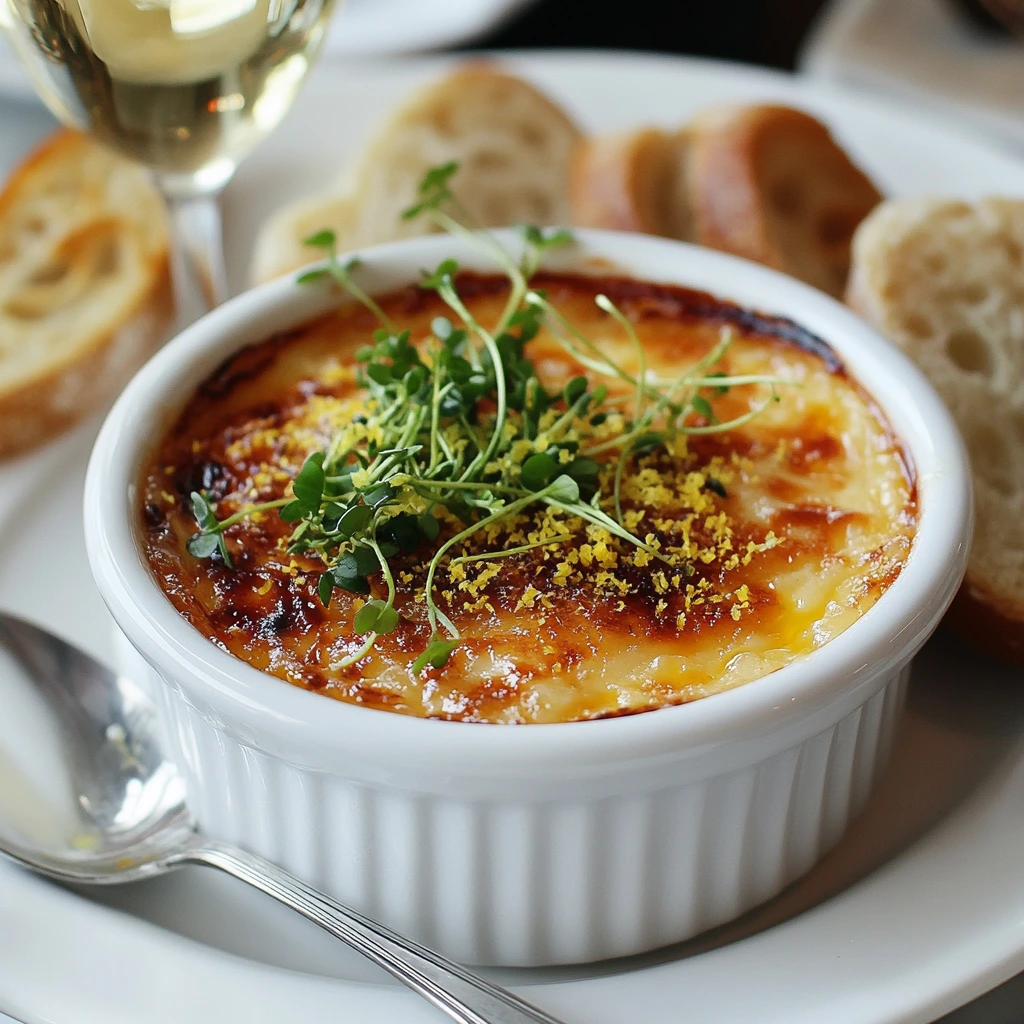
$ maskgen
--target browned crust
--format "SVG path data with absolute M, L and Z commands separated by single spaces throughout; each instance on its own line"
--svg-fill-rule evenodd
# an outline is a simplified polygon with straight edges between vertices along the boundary
M 139 301 L 132 315 L 118 328 L 91 340 L 86 348 L 58 365 L 47 366 L 37 377 L 0 396 L 0 459 L 22 453 L 52 439 L 113 400 L 131 377 L 166 339 L 173 324 L 174 304 L 168 262 L 165 256 L 150 289 Z
M 882 198 L 875 186 L 835 142 L 826 126 L 804 112 L 782 106 L 751 106 L 717 110 L 697 119 L 691 127 L 690 194 L 698 243 L 748 258 L 786 272 L 837 296 L 842 294 L 849 270 L 851 238 L 856 227 Z
M 570 186 L 569 191 L 573 223 L 579 226 L 629 231 L 660 235 L 671 235 L 671 229 L 665 209 L 675 170 L 675 147 L 672 136 L 658 129 L 647 128 L 637 131 L 580 140 L 573 151 L 569 174 Z
M 1024 616 L 1014 616 L 1016 609 L 1008 608 L 1006 600 L 992 593 L 983 581 L 973 578 L 969 575 L 960 588 L 944 620 L 944 624 L 980 652 L 991 655 L 1011 665 L 1024 666 Z
M 292 529 L 277 516 L 238 524 L 227 537 L 237 559 L 230 569 L 219 559 L 201 563 L 185 556 L 187 538 L 194 528 L 187 498 L 201 488 L 229 514 L 239 501 L 273 500 L 285 495 L 306 441 L 301 433 L 294 448 L 281 429 L 303 410 L 312 394 L 344 401 L 353 395 L 354 381 L 347 373 L 324 378 L 310 369 L 321 357 L 345 366 L 376 322 L 366 309 L 350 307 L 258 343 L 234 355 L 205 381 L 153 455 L 140 487 L 139 502 L 150 566 L 173 605 L 206 636 L 255 667 L 334 698 L 392 711 L 473 722 L 530 721 L 545 714 L 530 703 L 536 686 L 565 672 L 566 688 L 557 696 L 557 721 L 644 711 L 696 698 L 697 691 L 653 670 L 647 686 L 630 698 L 629 709 L 574 676 L 582 661 L 638 642 L 679 643 L 683 610 L 692 642 L 720 655 L 739 622 L 723 601 L 688 603 L 681 575 L 671 581 L 643 566 L 621 562 L 614 573 L 626 588 L 613 596 L 596 591 L 594 572 L 555 582 L 560 563 L 529 551 L 505 562 L 502 576 L 487 583 L 485 611 L 442 589 L 437 598 L 464 635 L 451 666 L 419 680 L 400 675 L 429 639 L 430 627 L 417 596 L 425 584 L 426 564 L 421 551 L 395 555 L 400 629 L 380 641 L 379 660 L 399 672 L 384 686 L 375 661 L 333 669 L 320 656 L 340 643 L 352 645 L 351 596 L 340 594 L 325 607 L 316 596 L 322 564 L 299 551 L 286 567 L 277 550 Z M 842 368 L 822 343 L 791 325 L 683 287 L 611 277 L 548 272 L 532 279 L 560 308 L 593 311 L 593 295 L 604 292 L 644 331 L 644 346 L 656 367 L 694 361 L 719 335 L 716 324 L 730 322 L 757 344 L 800 345 L 827 372 L 843 378 Z M 773 495 L 784 500 L 771 523 L 773 534 L 799 536 L 802 553 L 813 565 L 844 544 L 849 522 L 859 514 L 821 504 L 816 488 L 791 491 L 794 479 L 844 455 L 843 445 L 825 413 L 780 426 L 765 437 L 738 432 L 728 438 L 692 437 L 686 456 L 700 466 L 729 452 L 759 456 L 798 436 Z M 725 565 L 692 571 L 695 584 L 712 577 L 725 588 L 730 572 L 750 584 L 749 607 L 765 624 L 787 614 L 771 594 L 780 570 L 794 555 L 781 548 L 753 569 Z M 377 297 L 384 310 L 423 344 L 441 301 L 435 293 L 411 286 Z M 483 320 L 497 315 L 508 293 L 507 278 L 463 272 L 457 290 Z M 580 367 L 548 336 L 533 355 L 552 377 L 569 379 Z M 889 558 L 879 549 L 869 555 L 871 596 L 885 589 L 900 570 L 905 554 Z M 748 519 L 738 506 L 734 508 L 735 551 L 760 540 L 769 524 Z M 911 484 L 899 525 L 906 540 L 916 518 L 916 496 Z M 528 587 L 553 595 L 551 615 L 522 601 Z M 650 523 L 659 544 L 668 544 L 673 518 Z M 490 676 L 472 667 L 480 659 L 497 666 Z M 694 523 L 694 536 L 703 537 L 708 524 Z M 384 581 L 374 578 L 371 593 L 378 594 Z

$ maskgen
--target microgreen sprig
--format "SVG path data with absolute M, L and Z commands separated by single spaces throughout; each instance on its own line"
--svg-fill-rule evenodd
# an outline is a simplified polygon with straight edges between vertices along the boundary
M 428 548 L 423 599 L 431 636 L 411 671 L 443 668 L 460 641 L 457 627 L 435 602 L 436 576 L 447 558 L 451 566 L 512 556 L 572 541 L 574 520 L 599 527 L 654 558 L 671 561 L 624 525 L 620 486 L 630 459 L 672 444 L 676 436 L 728 430 L 752 419 L 764 405 L 725 422 L 718 421 L 711 400 L 742 384 L 769 384 L 775 401 L 774 378 L 711 372 L 732 343 L 727 330 L 711 353 L 676 379 L 663 381 L 648 373 L 643 346 L 630 319 L 604 294 L 595 302 L 627 336 L 636 352 L 636 371 L 632 374 L 576 329 L 531 282 L 547 252 L 574 242 L 569 231 L 524 227 L 521 259 L 516 261 L 492 235 L 474 232 L 450 185 L 459 165 L 452 163 L 432 169 L 421 182 L 418 201 L 403 214 L 406 218 L 423 217 L 494 259 L 510 278 L 509 296 L 495 326 L 482 325 L 458 291 L 459 263 L 449 258 L 424 274 L 419 287 L 435 292 L 451 313 L 434 319 L 426 344 L 417 345 L 355 280 L 359 259 L 339 260 L 334 232 L 320 231 L 305 241 L 326 254 L 322 264 L 299 275 L 300 283 L 331 281 L 373 313 L 380 326 L 356 356 L 359 384 L 367 393 L 366 411 L 337 433 L 325 449 L 310 454 L 295 477 L 288 497 L 243 508 L 220 521 L 206 495 L 192 493 L 192 511 L 199 528 L 187 548 L 197 559 L 219 555 L 228 568 L 233 563 L 224 532 L 250 514 L 277 509 L 282 521 L 294 525 L 286 550 L 318 558 L 324 565 L 316 591 L 326 607 L 338 589 L 366 597 L 354 613 L 353 628 L 363 640 L 332 668 L 352 666 L 371 653 L 380 637 L 395 632 L 402 622 L 390 558 Z M 467 543 L 496 521 L 513 518 L 534 506 L 547 506 L 567 518 L 565 531 L 503 550 L 465 553 Z M 554 392 L 541 382 L 526 348 L 544 326 L 582 367 L 628 391 L 629 413 L 607 386 L 579 375 Z M 602 492 L 602 459 L 615 458 L 610 494 Z M 386 596 L 371 596 L 378 576 L 386 586 Z M 724 497 L 721 482 L 708 480 L 708 487 Z

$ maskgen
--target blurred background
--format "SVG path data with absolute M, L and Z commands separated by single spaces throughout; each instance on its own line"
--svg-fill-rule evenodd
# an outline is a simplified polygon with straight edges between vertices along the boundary
M 624 48 L 702 55 L 792 69 L 801 43 L 826 0 L 660 0 L 631 0 L 626 4 L 580 0 L 540 0 L 497 31 L 488 35 L 482 42 L 486 47 L 550 46 Z
M 1024 152 L 1024 117 L 1019 87 L 1024 78 L 1024 46 L 985 7 L 1021 14 L 1023 0 L 670 0 L 457 0 L 345 0 L 328 32 L 324 58 L 346 60 L 442 51 L 511 48 L 603 48 L 700 56 L 791 70 L 892 96 L 960 121 L 965 128 L 994 135 Z M 0 36 L 0 95 L 31 97 L 29 84 Z
M 629 0 L 628 4 L 581 0 L 539 0 L 476 44 L 496 48 L 539 46 L 625 48 L 698 55 L 792 69 L 796 67 L 801 49 L 824 8 L 865 8 L 868 4 L 854 0 L 713 0 Z M 989 36 L 1009 35 L 977 0 L 925 0 L 948 8 L 951 16 L 961 22 L 965 32 Z M 908 7 L 907 0 L 883 0 L 891 8 Z M 921 8 L 921 2 L 911 2 L 909 6 Z
M 959 122 L 965 130 L 985 133 L 1024 153 L 1024 114 L 1020 99 L 1024 70 L 1024 48 L 1007 26 L 1024 36 L 1024 0 L 716 0 L 712 4 L 695 0 L 631 0 L 626 4 L 577 0 L 445 0 L 454 7 L 489 4 L 502 13 L 460 44 L 467 48 L 565 47 L 615 48 L 700 56 L 804 72 L 814 77 L 889 96 Z M 348 0 L 354 6 L 371 0 Z M 1001 22 L 990 11 L 1001 13 Z

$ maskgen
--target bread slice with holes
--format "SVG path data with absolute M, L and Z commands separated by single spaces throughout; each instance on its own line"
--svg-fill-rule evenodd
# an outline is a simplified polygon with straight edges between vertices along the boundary
M 168 267 L 168 235 L 161 198 L 143 170 L 77 132 L 60 131 L 45 141 L 16 169 L 0 196 L 0 457 L 9 456 L 47 440 L 111 400 L 168 334 L 173 308 Z
M 798 278 L 838 297 L 846 285 L 853 230 L 882 197 L 873 184 L 833 139 L 827 127 L 804 111 L 773 105 L 719 107 L 699 115 L 684 131 L 672 133 L 649 128 L 579 143 L 572 165 L 571 192 L 575 221 L 578 225 L 639 231 L 691 241 L 760 262 Z
M 483 227 L 500 227 L 517 223 L 566 224 L 569 217 L 567 190 L 568 162 L 580 130 L 560 107 L 531 84 L 489 65 L 474 63 L 423 89 L 390 117 L 340 182 L 320 195 L 298 201 L 276 212 L 260 230 L 251 273 L 254 281 L 266 280 L 306 264 L 316 255 L 301 243 L 312 233 L 325 227 L 335 231 L 341 251 L 428 232 L 431 225 L 423 218 L 404 220 L 401 213 L 415 203 L 419 183 L 430 168 L 455 160 L 461 166 L 451 185 L 470 222 Z
M 1017 664 L 1024 664 L 1024 200 L 986 199 L 974 204 L 951 199 L 913 198 L 884 203 L 859 227 L 853 242 L 853 266 L 847 299 L 852 308 L 907 353 L 932 382 L 950 408 L 966 440 L 972 460 L 976 505 L 976 523 L 967 577 L 949 613 L 949 623 L 978 647 Z

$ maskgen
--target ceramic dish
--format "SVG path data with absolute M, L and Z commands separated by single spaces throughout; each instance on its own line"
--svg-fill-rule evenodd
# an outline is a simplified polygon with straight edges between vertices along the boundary
M 970 497 L 964 452 L 944 407 L 913 367 L 844 308 L 804 285 L 753 264 L 665 240 L 590 232 L 557 269 L 609 260 L 629 276 L 685 284 L 797 322 L 829 342 L 882 407 L 916 467 L 921 514 L 913 552 L 899 577 L 863 618 L 810 656 L 753 683 L 688 705 L 598 722 L 516 728 L 486 728 L 414 719 L 330 701 L 259 673 L 202 638 L 169 604 L 139 554 L 135 482 L 149 446 L 203 378 L 242 346 L 306 321 L 338 301 L 332 293 L 283 279 L 245 294 L 203 319 L 166 347 L 127 388 L 101 431 L 89 469 L 85 497 L 86 543 L 98 588 L 125 634 L 155 670 L 151 680 L 200 821 L 211 833 L 261 852 L 374 917 L 470 962 L 531 965 L 590 961 L 665 945 L 722 923 L 770 897 L 807 870 L 838 840 L 863 804 L 886 762 L 905 687 L 907 664 L 937 623 L 961 578 L 970 530 Z M 448 238 L 427 238 L 366 251 L 361 286 L 379 293 L 417 280 L 419 268 L 453 255 L 467 268 L 489 269 L 471 249 Z

